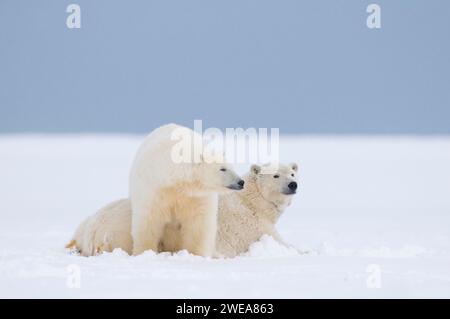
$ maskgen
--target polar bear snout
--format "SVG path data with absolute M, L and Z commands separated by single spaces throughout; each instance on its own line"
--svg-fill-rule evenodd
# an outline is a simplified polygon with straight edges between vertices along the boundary
M 288 184 L 288 188 L 293 191 L 296 191 L 297 187 L 297 183 L 296 182 L 292 182 Z
M 235 183 L 230 184 L 230 185 L 226 187 L 233 190 L 242 190 L 244 187 L 245 181 L 241 179 Z
M 222 186 L 228 189 L 235 190 L 242 190 L 244 186 L 245 183 L 243 179 L 237 174 L 234 171 L 230 166 L 225 166 L 225 165 L 220 168 L 221 176 L 221 181 Z
M 283 194 L 287 195 L 291 195 L 296 194 L 298 186 L 297 182 L 293 181 L 287 185 L 282 192 Z

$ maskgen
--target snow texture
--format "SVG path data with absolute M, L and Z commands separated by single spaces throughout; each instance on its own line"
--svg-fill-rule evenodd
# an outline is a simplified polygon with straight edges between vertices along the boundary
M 0 297 L 67 298 L 95 297 L 206 298 L 224 297 L 239 298 L 297 298 L 334 297 L 385 298 L 450 297 L 450 137 L 386 137 L 284 136 L 280 142 L 281 161 L 299 163 L 300 191 L 279 222 L 278 228 L 281 235 L 293 248 L 281 246 L 266 235 L 247 252 L 233 259 L 216 259 L 197 257 L 183 251 L 173 254 L 147 252 L 134 258 L 119 250 L 96 257 L 80 257 L 63 249 L 77 225 L 86 217 L 110 201 L 127 196 L 129 167 L 142 136 L 89 135 L 69 136 L 5 135 L 0 137 Z M 242 173 L 248 169 L 248 165 L 239 165 L 238 170 Z

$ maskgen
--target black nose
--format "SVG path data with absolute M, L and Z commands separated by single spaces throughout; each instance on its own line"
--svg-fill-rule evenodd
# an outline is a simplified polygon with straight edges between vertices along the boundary
M 244 186 L 245 182 L 244 180 L 240 180 L 237 184 L 242 187 Z
M 297 184 L 296 182 L 292 182 L 288 184 L 288 188 L 295 191 L 297 188 Z

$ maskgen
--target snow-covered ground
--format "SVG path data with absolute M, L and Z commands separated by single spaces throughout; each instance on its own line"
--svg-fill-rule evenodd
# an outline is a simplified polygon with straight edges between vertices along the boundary
M 128 172 L 135 151 L 142 140 L 142 136 L 26 136 L 0 135 L 0 297 L 88 297 L 144 297 L 163 298 L 266 297 L 270 298 L 359 297 L 365 298 L 394 297 L 450 297 L 450 138 L 398 137 L 283 137 L 281 141 L 281 160 L 285 162 L 297 161 L 300 166 L 300 192 L 279 223 L 279 231 L 286 241 L 299 249 L 308 250 L 309 254 L 299 255 L 295 250 L 281 247 L 270 238 L 264 238 L 253 246 L 247 254 L 233 259 L 209 259 L 190 255 L 185 252 L 156 254 L 148 252 L 134 258 L 120 251 L 88 258 L 67 254 L 64 246 L 81 220 L 111 200 L 127 196 Z

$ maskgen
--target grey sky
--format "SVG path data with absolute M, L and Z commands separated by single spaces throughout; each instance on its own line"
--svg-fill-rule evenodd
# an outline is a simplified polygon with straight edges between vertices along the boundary
M 172 122 L 193 126 L 193 119 L 203 119 L 206 127 L 279 127 L 281 133 L 375 133 L 450 134 L 450 1 L 440 0 L 424 1 L 300 0 L 164 1 L 112 1 L 0 0 L 0 132 L 146 132 L 161 124 Z M 382 27 L 379 31 L 366 28 L 366 6 L 372 2 L 380 4 L 382 11 Z M 82 11 L 82 29 L 71 30 L 66 27 L 66 6 L 71 3 L 79 3 Z

